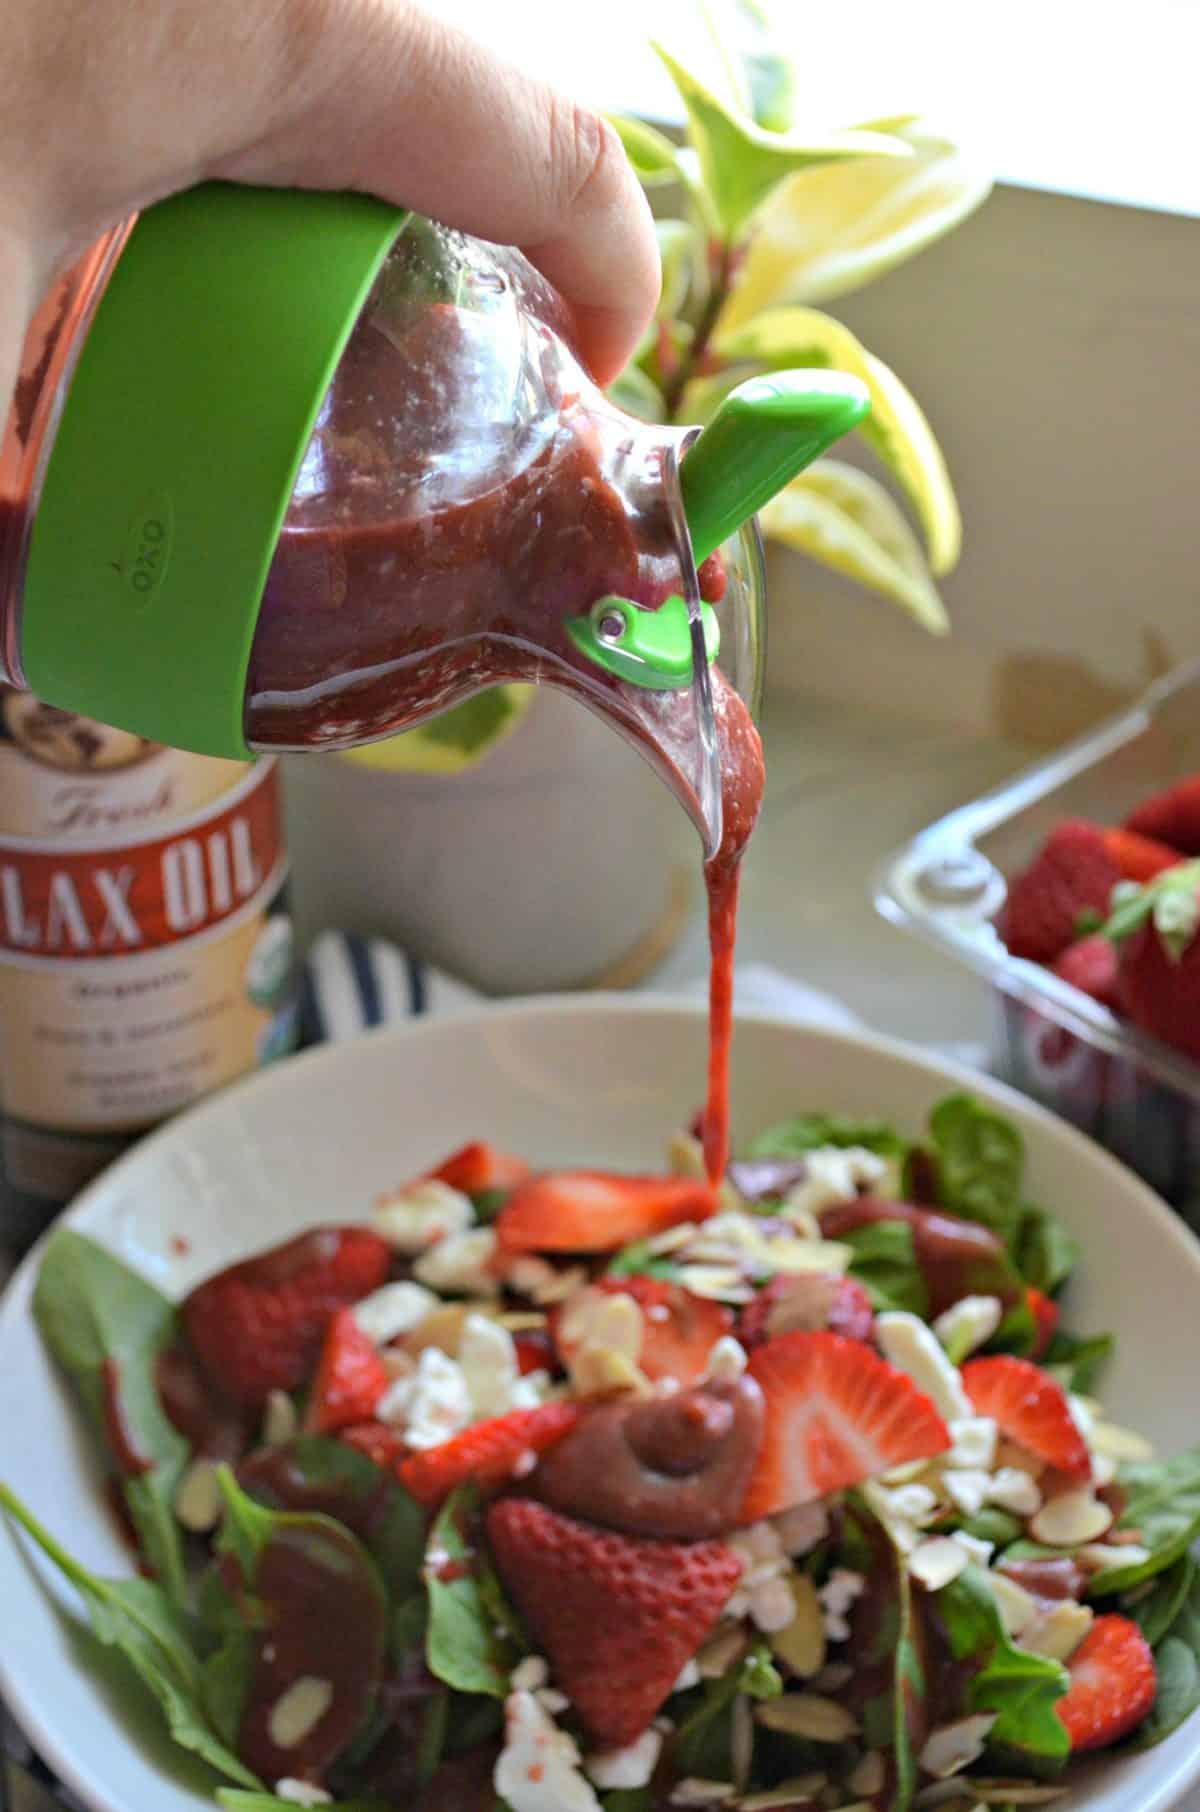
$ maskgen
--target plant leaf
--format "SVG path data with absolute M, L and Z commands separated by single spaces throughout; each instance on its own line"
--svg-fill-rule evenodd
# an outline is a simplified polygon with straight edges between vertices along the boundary
M 740 1664 L 731 1668 L 722 1676 L 705 1682 L 701 1701 L 679 1726 L 672 1753 L 675 1771 L 682 1777 L 719 1780 L 731 1778 L 732 1707 L 739 1690 Z
M 110 1580 L 91 1573 L 66 1553 L 7 1487 L 0 1485 L 0 1507 L 18 1524 L 52 1564 L 71 1582 L 83 1601 L 93 1633 L 102 1644 L 118 1651 L 157 1701 L 175 1741 L 231 1779 L 256 1788 L 261 1783 L 224 1744 L 205 1719 L 200 1693 L 200 1666 L 184 1616 L 159 1584 L 145 1579 Z
M 1172 1566 L 1200 1534 L 1200 1445 L 1164 1462 L 1144 1462 L 1125 1465 L 1118 1471 L 1118 1482 L 1126 1497 L 1118 1527 L 1140 1530 L 1139 1544 L 1150 1550 L 1150 1558 L 1138 1564 L 1109 1566 L 1091 1577 L 1089 1588 L 1090 1598 L 1124 1591 Z
M 920 546 L 907 521 L 887 491 L 873 478 L 843 463 L 826 458 L 796 477 L 762 508 L 759 521 L 764 534 L 900 604 L 924 628 L 939 635 L 949 628 L 948 618 Z
M 740 235 L 755 212 L 779 184 L 796 171 L 842 159 L 868 156 L 909 159 L 912 150 L 903 139 L 883 134 L 837 131 L 809 142 L 795 136 L 771 133 L 740 112 L 735 112 L 657 42 L 654 47 L 672 77 L 688 117 L 690 139 L 698 159 L 702 182 L 724 236 L 732 241 Z
M 678 148 L 669 138 L 645 121 L 633 116 L 607 115 L 609 122 L 617 133 L 631 165 L 644 187 L 648 188 L 679 181 Z
M 1067 1670 L 1055 1661 L 1017 1648 L 1008 1637 L 986 1576 L 974 1564 L 935 1594 L 935 1605 L 954 1658 L 974 1664 L 967 1695 L 971 1712 L 991 1712 L 997 1716 L 989 1738 L 989 1747 L 1020 1759 L 1023 1765 L 1038 1774 L 1057 1772 L 1067 1758 L 1071 1745 L 1055 1706 L 1068 1687 Z
M 928 1291 L 916 1259 L 912 1226 L 903 1220 L 887 1221 L 867 1222 L 839 1235 L 839 1243 L 848 1246 L 853 1254 L 848 1273 L 864 1285 L 876 1312 L 905 1311 L 927 1318 L 929 1305 Z
M 301 1494 L 312 1494 L 313 1504 L 339 1520 L 338 1500 L 343 1497 L 357 1506 L 370 1505 L 369 1522 L 360 1539 L 377 1564 L 392 1598 L 399 1601 L 419 1589 L 425 1546 L 425 1519 L 422 1509 L 393 1476 L 374 1464 L 368 1457 L 331 1436 L 311 1434 L 298 1436 L 285 1450 L 289 1476 Z M 241 1486 L 248 1496 L 272 1509 L 281 1507 L 268 1487 L 250 1473 Z
M 1023 1211 L 1017 1251 L 1018 1266 L 1026 1282 L 1048 1295 L 1052 1295 L 1066 1282 L 1082 1256 L 1082 1247 L 1054 1215 L 1031 1204 L 1025 1204 Z
M 836 1114 L 802 1113 L 767 1128 L 752 1141 L 748 1155 L 752 1158 L 793 1158 L 822 1147 L 861 1147 L 887 1159 L 902 1160 L 908 1149 L 908 1143 L 887 1121 L 864 1121 Z
M 186 1598 L 182 1540 L 173 1507 L 174 1493 L 189 1456 L 189 1445 L 166 1417 L 158 1393 L 154 1370 L 159 1356 L 177 1335 L 175 1306 L 152 1285 L 91 1239 L 65 1228 L 53 1233 L 42 1260 L 33 1297 L 33 1313 L 41 1336 L 54 1359 L 74 1385 L 94 1432 L 116 1471 L 148 1563 L 176 1603 Z M 137 1476 L 129 1476 L 110 1440 L 110 1411 L 114 1397 L 128 1442 L 149 1468 Z
M 776 42 L 766 10 L 755 0 L 701 0 L 701 11 L 716 46 L 722 53 L 740 110 L 747 113 L 759 125 L 773 132 L 786 132 L 792 122 L 795 93 L 795 73 L 792 62 Z M 736 57 L 736 66 L 728 67 Z
M 914 155 L 908 160 L 874 159 L 834 164 L 792 175 L 761 208 L 736 285 L 722 315 L 722 326 L 731 329 L 745 325 L 765 309 L 789 303 L 826 303 L 865 287 L 945 236 L 984 203 L 992 187 L 990 171 L 954 142 L 935 133 L 917 117 L 901 116 L 867 123 L 862 129 L 906 141 Z
M 796 306 L 772 308 L 735 329 L 722 328 L 714 337 L 715 352 L 730 362 L 750 361 L 760 369 L 771 370 L 813 366 L 836 369 L 860 377 L 871 393 L 871 410 L 857 430 L 905 489 L 921 524 L 933 573 L 941 576 L 955 565 L 961 549 L 961 517 L 944 458 L 923 412 L 900 378 L 864 347 L 850 330 L 819 310 Z
M 1129 1742 L 1130 1749 L 1141 1750 L 1153 1747 L 1166 1738 L 1200 1707 L 1200 1607 L 1197 1603 L 1195 1580 L 1171 1630 L 1156 1647 L 1154 1655 L 1157 1678 L 1156 1700 L 1149 1715 Z
M 702 270 L 704 250 L 700 235 L 692 222 L 669 218 L 655 221 L 655 227 L 663 273 L 662 289 L 656 315 L 657 320 L 675 320 L 683 310 Z
M 1115 1341 L 1110 1333 L 1081 1338 L 1059 1328 L 1040 1363 L 1071 1391 L 1085 1395 L 1091 1394 L 1113 1352 Z
M 282 1799 L 268 1792 L 226 1788 L 217 1788 L 217 1801 L 230 1812 L 295 1812 L 296 1801 Z M 322 1802 L 322 1812 L 391 1812 L 388 1802 L 369 1798 Z
M 465 1532 L 479 1500 L 475 1488 L 465 1485 L 451 1494 L 432 1527 L 428 1552 L 438 1554 L 438 1565 L 426 1565 L 425 1580 L 429 1596 L 429 1620 L 426 1644 L 427 1665 L 432 1673 L 457 1691 L 506 1698 L 509 1676 L 518 1657 L 515 1646 L 489 1614 L 472 1564 L 476 1559 Z M 455 1577 L 441 1577 L 448 1561 Z
M 665 411 L 665 402 L 661 391 L 645 371 L 637 363 L 629 363 L 608 388 L 606 393 L 617 406 L 637 419 L 648 422 L 662 421 Z

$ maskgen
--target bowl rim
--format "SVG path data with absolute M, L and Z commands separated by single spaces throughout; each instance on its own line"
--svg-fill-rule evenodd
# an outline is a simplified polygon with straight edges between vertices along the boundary
M 560 993 L 457 1006 L 444 1012 L 366 1030 L 350 1039 L 315 1046 L 228 1086 L 179 1113 L 139 1141 L 86 1186 L 34 1244 L 0 1292 L 0 1345 L 8 1322 L 28 1315 L 33 1285 L 45 1246 L 56 1228 L 74 1225 L 115 1186 L 138 1171 L 147 1158 L 226 1112 L 231 1098 L 242 1104 L 270 1098 L 287 1087 L 298 1069 L 335 1068 L 349 1050 L 366 1044 L 376 1049 L 404 1048 L 420 1035 L 475 1022 L 654 1017 L 670 1018 L 703 1027 L 708 1017 L 704 1004 L 666 994 L 625 995 L 598 991 L 585 994 Z M 735 1014 L 735 1036 L 742 1026 L 789 1033 L 846 1049 L 884 1056 L 934 1082 L 975 1090 L 1012 1112 L 1018 1122 L 1033 1123 L 1094 1171 L 1110 1174 L 1150 1218 L 1200 1285 L 1200 1244 L 1180 1219 L 1136 1173 L 1074 1127 L 1011 1086 L 961 1062 L 866 1027 L 850 1030 L 760 1010 Z M 130 1812 L 75 1763 L 34 1703 L 26 1702 L 17 1659 L 0 1647 L 0 1698 L 38 1754 L 92 1812 Z M 1136 1812 L 1168 1812 L 1200 1777 L 1200 1739 L 1140 1798 Z

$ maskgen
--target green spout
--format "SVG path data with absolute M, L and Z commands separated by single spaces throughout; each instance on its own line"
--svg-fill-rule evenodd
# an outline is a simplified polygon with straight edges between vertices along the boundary
M 866 384 L 851 375 L 829 370 L 783 371 L 750 379 L 732 391 L 689 449 L 680 467 L 680 485 L 696 563 L 700 563 L 803 469 L 863 420 L 871 406 Z

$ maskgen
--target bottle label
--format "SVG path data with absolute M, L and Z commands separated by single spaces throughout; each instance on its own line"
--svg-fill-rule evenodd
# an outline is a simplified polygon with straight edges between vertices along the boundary
M 277 765 L 270 761 L 250 765 L 182 754 L 48 706 L 30 695 L 0 689 L 0 1102 L 4 1117 L 4 1160 L 10 1182 L 33 1193 L 61 1194 L 62 1139 L 98 1149 L 109 1135 L 136 1132 L 293 1045 L 295 1025 L 291 924 L 284 898 L 286 871 Z

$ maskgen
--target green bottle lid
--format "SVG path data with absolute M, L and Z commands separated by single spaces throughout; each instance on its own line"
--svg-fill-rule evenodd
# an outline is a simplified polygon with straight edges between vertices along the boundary
M 156 204 L 137 221 L 96 312 L 68 389 L 36 506 L 22 602 L 22 658 L 28 686 L 55 704 L 197 753 L 246 757 L 243 720 L 247 667 L 265 581 L 300 464 L 324 396 L 383 261 L 410 216 L 370 198 L 209 184 Z

